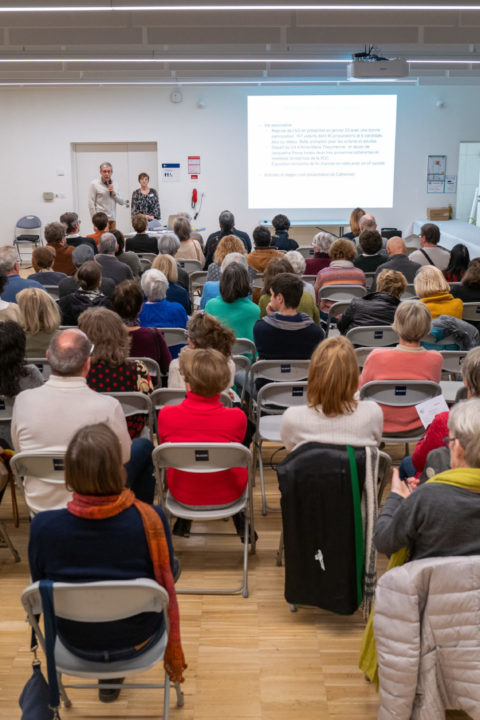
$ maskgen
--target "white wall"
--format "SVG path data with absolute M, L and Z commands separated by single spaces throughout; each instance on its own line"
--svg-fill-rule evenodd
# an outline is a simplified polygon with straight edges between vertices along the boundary
M 457 174 L 459 142 L 463 140 L 479 140 L 480 95 L 474 86 L 417 87 L 413 86 L 378 88 L 362 85 L 357 88 L 295 88 L 211 87 L 183 89 L 184 101 L 179 105 L 169 101 L 170 88 L 121 87 L 89 88 L 0 88 L 0 139 L 2 175 L 0 244 L 11 243 L 15 222 L 24 214 L 38 214 L 44 224 L 57 219 L 62 212 L 73 209 L 71 142 L 110 142 L 157 141 L 159 162 L 181 162 L 183 181 L 174 184 L 160 183 L 159 190 L 163 216 L 189 207 L 192 183 L 187 175 L 186 161 L 189 154 L 201 155 L 201 176 L 195 186 L 206 194 L 202 212 L 197 222 L 210 232 L 216 229 L 218 212 L 226 208 L 234 210 L 237 226 L 250 232 L 260 219 L 269 218 L 281 210 L 298 219 L 348 217 L 351 208 L 331 210 L 322 207 L 321 196 L 316 209 L 289 212 L 288 208 L 247 210 L 247 99 L 248 94 L 375 93 L 398 93 L 395 196 L 393 209 L 373 211 L 382 226 L 396 226 L 407 232 L 413 219 L 425 217 L 426 207 L 454 204 L 455 195 L 426 195 L 427 154 L 447 154 L 447 174 Z M 66 197 L 47 204 L 42 200 L 42 191 L 65 193 Z M 196 103 L 201 97 L 207 106 L 200 110 Z M 435 102 L 441 97 L 445 106 L 437 108 Z M 89 218 L 83 218 L 83 232 L 89 225 Z M 59 169 L 66 171 L 64 176 L 56 175 Z

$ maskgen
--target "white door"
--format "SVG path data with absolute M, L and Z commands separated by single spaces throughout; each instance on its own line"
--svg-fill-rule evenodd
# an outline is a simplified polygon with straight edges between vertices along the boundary
M 104 162 L 110 162 L 113 167 L 113 174 L 112 179 L 116 191 L 123 198 L 131 201 L 132 192 L 139 187 L 138 176 L 140 172 L 146 172 L 150 177 L 150 184 L 152 188 L 158 189 L 158 178 L 157 145 L 155 141 L 147 143 L 78 143 L 72 145 L 73 161 L 74 194 L 76 210 L 82 222 L 81 230 L 82 234 L 88 234 L 93 230 L 88 209 L 88 195 L 89 185 L 92 180 L 99 176 L 99 165 Z M 117 205 L 117 228 L 124 233 L 132 232 L 130 209 Z

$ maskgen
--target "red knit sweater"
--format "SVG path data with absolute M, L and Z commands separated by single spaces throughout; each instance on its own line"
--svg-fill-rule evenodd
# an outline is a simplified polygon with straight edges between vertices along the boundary
M 418 473 L 423 472 L 428 454 L 431 450 L 442 447 L 444 437 L 449 434 L 447 422 L 448 422 L 449 412 L 445 411 L 436 415 L 426 431 L 422 439 L 417 443 L 412 457 L 412 461 Z

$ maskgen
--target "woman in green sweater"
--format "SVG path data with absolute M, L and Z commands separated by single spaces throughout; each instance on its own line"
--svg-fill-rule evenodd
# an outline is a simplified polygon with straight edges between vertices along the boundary
M 253 342 L 253 328 L 260 315 L 260 309 L 247 297 L 251 292 L 247 270 L 239 263 L 233 262 L 222 273 L 220 284 L 220 296 L 209 300 L 205 307 L 205 311 L 216 318 L 235 333 L 236 338 L 247 338 Z

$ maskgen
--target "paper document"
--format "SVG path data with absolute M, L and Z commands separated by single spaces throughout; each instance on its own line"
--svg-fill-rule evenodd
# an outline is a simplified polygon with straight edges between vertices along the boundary
M 415 406 L 420 419 L 425 428 L 429 426 L 437 414 L 448 411 L 449 408 L 443 395 L 439 395 L 435 397 L 420 403 Z

